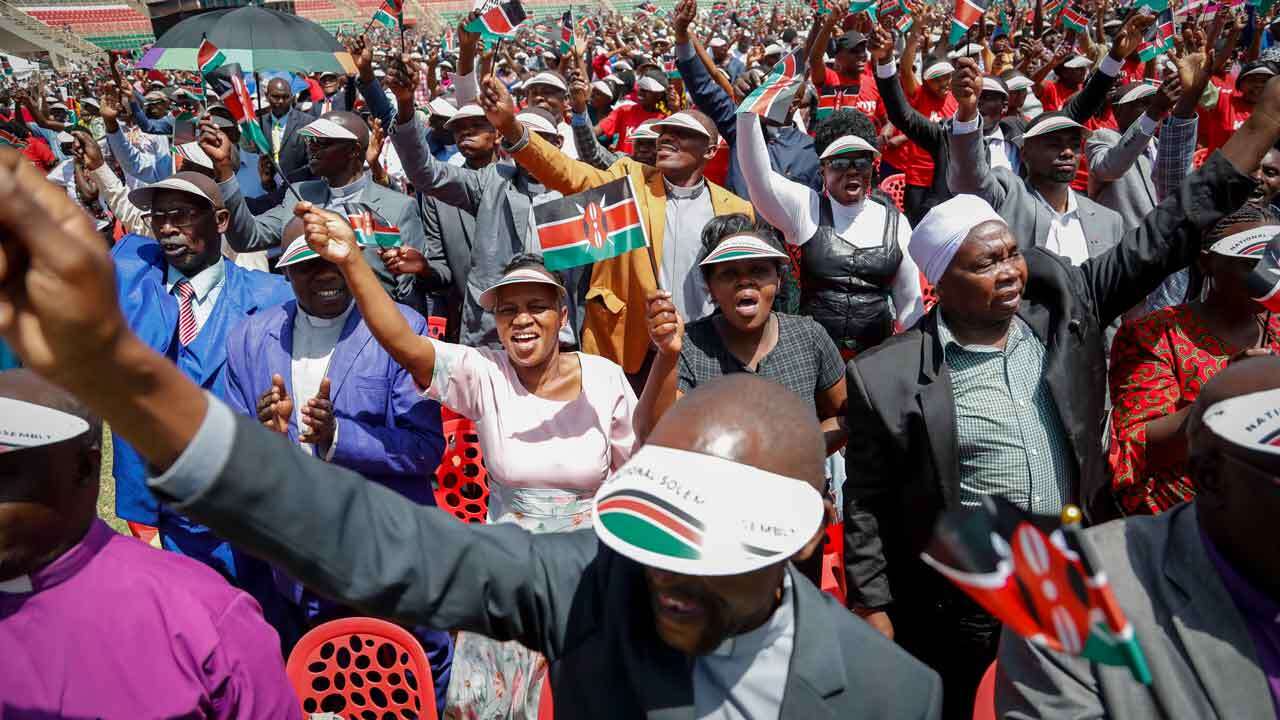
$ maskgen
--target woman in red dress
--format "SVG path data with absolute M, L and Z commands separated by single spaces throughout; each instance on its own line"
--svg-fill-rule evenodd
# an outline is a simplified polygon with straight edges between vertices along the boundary
M 1244 282 L 1271 237 L 1280 232 L 1280 219 L 1249 204 L 1219 223 L 1205 238 L 1211 249 L 1201 254 L 1199 266 L 1206 278 L 1206 289 L 1200 300 L 1165 308 L 1123 326 L 1114 339 L 1110 372 L 1110 389 L 1113 402 L 1109 458 L 1112 471 L 1112 492 L 1126 515 L 1159 513 L 1194 497 L 1196 490 L 1186 471 L 1187 451 L 1184 426 L 1191 406 L 1204 384 L 1231 362 L 1253 354 L 1280 351 L 1280 316 L 1272 318 L 1248 294 Z

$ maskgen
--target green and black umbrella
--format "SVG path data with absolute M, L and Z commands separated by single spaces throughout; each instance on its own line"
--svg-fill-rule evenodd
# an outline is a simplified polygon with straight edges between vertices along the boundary
M 228 62 L 237 63 L 248 72 L 271 70 L 305 73 L 330 71 L 342 74 L 355 73 L 351 56 L 332 34 L 316 23 L 293 14 L 251 6 L 236 9 L 211 11 L 180 22 L 163 35 L 138 63 L 138 68 L 198 71 L 197 51 L 204 37 L 224 53 Z

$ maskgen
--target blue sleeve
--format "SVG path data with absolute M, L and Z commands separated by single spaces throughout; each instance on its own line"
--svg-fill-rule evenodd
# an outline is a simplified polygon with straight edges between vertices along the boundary
M 357 87 L 372 115 L 382 121 L 383 129 L 389 134 L 392 128 L 396 115 L 397 109 L 387 98 L 383 89 L 375 77 L 368 83 L 358 83 Z
M 141 152 L 126 139 L 121 130 L 107 136 L 109 148 L 125 173 L 145 183 L 158 182 L 172 175 L 172 156 L 169 152 L 162 155 L 148 155 Z
M 146 114 L 137 92 L 135 90 L 130 99 L 130 104 L 135 124 L 144 132 L 149 134 L 172 135 L 174 128 L 172 119 L 168 117 L 157 119 L 151 119 Z
M 677 68 L 689 94 L 698 109 L 709 116 L 717 126 L 717 130 L 731 148 L 736 145 L 736 127 L 735 116 L 736 106 L 733 101 L 714 80 L 689 44 L 677 45 Z

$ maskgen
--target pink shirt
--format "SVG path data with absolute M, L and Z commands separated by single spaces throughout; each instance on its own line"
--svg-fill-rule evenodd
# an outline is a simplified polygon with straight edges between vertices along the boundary
M 511 511 L 521 511 L 523 496 L 538 496 L 540 491 L 555 490 L 589 498 L 611 472 L 626 462 L 637 443 L 631 422 L 637 400 L 620 366 L 603 357 L 575 352 L 581 364 L 582 386 L 579 397 L 565 402 L 541 398 L 528 391 L 521 383 L 505 351 L 473 348 L 432 340 L 437 354 L 432 383 L 424 395 L 475 421 L 489 479 L 491 521 Z

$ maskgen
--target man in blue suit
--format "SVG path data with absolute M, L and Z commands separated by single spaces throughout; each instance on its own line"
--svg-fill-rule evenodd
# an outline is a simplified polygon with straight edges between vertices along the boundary
M 184 171 L 131 192 L 128 200 L 148 213 L 152 237 L 126 235 L 113 248 L 120 302 L 130 328 L 152 348 L 168 357 L 193 381 L 216 396 L 224 398 L 227 334 L 246 317 L 291 298 L 292 289 L 277 276 L 240 268 L 221 256 L 221 235 L 230 220 L 216 183 L 206 175 Z M 160 505 L 146 486 L 147 467 L 131 446 L 116 437 L 113 445 L 118 517 L 159 528 L 162 546 L 206 563 L 262 602 L 270 586 L 269 568 L 259 560 L 235 552 L 229 544 L 203 527 Z M 271 621 L 272 611 L 264 601 L 264 611 Z
M 317 457 L 357 472 L 422 505 L 435 505 L 431 479 L 439 463 L 444 444 L 438 403 L 423 398 L 411 375 L 398 365 L 374 338 L 353 301 L 340 270 L 311 251 L 302 236 L 302 221 L 296 218 L 284 227 L 282 241 L 286 248 L 278 261 L 297 297 L 246 319 L 230 332 L 227 343 L 227 402 L 238 413 L 256 418 Z M 277 586 L 302 617 L 301 624 L 308 627 L 355 612 L 317 597 L 277 570 Z M 438 702 L 443 702 L 448 686 L 452 647 L 447 633 L 423 628 L 412 629 L 429 653 Z M 417 334 L 427 335 L 426 320 L 411 308 L 399 308 Z M 297 638 L 285 638 L 286 647 Z

